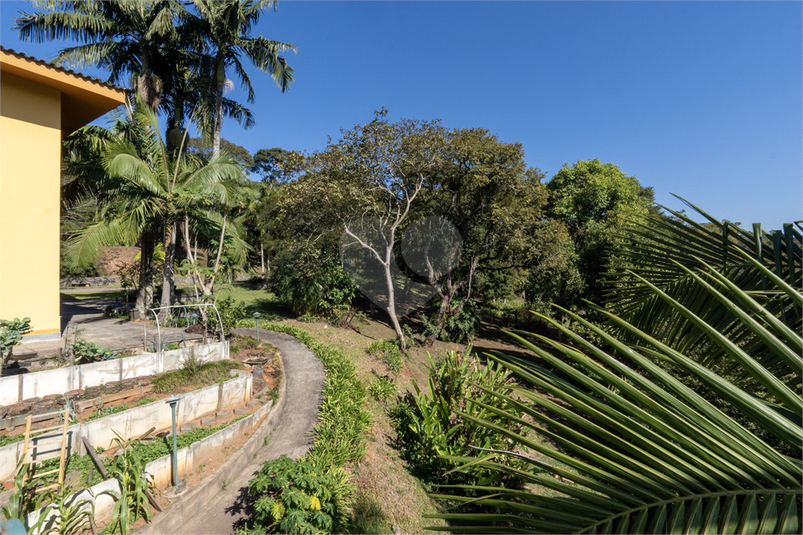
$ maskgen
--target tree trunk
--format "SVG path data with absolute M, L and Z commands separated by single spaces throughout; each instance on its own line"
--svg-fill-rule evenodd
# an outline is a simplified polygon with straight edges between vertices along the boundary
M 394 290 L 390 266 L 390 249 L 388 252 L 388 262 L 384 264 L 385 274 L 388 292 L 388 309 L 387 311 L 399 342 L 399 346 L 402 353 L 406 353 L 406 341 L 396 314 L 395 305 L 395 288 Z
M 221 139 L 222 115 L 222 110 L 223 90 L 225 82 L 218 82 L 217 87 L 216 101 L 215 118 L 213 138 L 213 156 L 218 156 L 220 151 Z
M 135 308 L 137 319 L 146 319 L 149 308 L 153 302 L 154 284 L 154 253 L 157 234 L 151 230 L 143 232 L 141 241 L 140 262 L 140 276 L 138 292 Z
M 427 337 L 424 342 L 424 347 L 430 347 L 438 337 L 444 326 L 453 296 L 453 291 L 442 298 L 437 317 L 435 322 L 436 330 Z
M 172 220 L 166 225 L 164 240 L 164 250 L 165 256 L 164 273 L 161 300 L 161 307 L 170 307 L 175 301 L 175 283 L 174 264 L 176 241 L 176 230 L 177 220 Z M 162 323 L 168 318 L 170 309 L 164 308 L 159 313 L 159 319 Z

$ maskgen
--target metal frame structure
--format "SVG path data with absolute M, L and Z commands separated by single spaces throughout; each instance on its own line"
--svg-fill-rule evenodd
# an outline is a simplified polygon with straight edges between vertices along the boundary
M 220 340 L 221 342 L 225 341 L 225 334 L 224 336 L 222 321 L 218 310 L 215 304 L 211 303 L 204 303 L 200 304 L 192 304 L 174 305 L 162 307 L 149 308 L 149 310 L 154 316 L 156 320 L 157 326 L 158 351 L 161 352 L 162 348 L 161 327 L 157 311 L 164 309 L 181 308 L 186 309 L 190 307 L 212 307 L 216 314 L 220 328 Z M 147 336 L 145 324 L 143 324 L 144 336 Z

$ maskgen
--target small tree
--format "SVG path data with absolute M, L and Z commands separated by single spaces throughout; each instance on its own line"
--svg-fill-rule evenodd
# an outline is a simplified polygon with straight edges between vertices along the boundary
M 18 317 L 11 321 L 7 320 L 0 320 L 0 377 L 7 361 L 11 358 L 13 352 L 13 348 L 21 342 L 23 336 L 31 331 L 30 324 L 30 318 L 27 317 L 21 320 Z

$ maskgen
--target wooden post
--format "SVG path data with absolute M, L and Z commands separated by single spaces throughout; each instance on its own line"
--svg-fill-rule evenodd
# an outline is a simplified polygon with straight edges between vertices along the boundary
M 62 445 L 60 454 L 59 477 L 58 475 L 59 488 L 63 487 L 65 472 L 67 430 L 69 425 L 70 412 L 69 414 L 69 403 L 66 403 L 64 411 L 62 437 Z

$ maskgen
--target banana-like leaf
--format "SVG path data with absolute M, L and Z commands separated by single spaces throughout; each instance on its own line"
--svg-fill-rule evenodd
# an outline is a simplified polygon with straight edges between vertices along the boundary
M 689 279 L 685 287 L 726 310 L 737 325 L 723 332 L 694 312 L 694 306 L 641 276 L 633 278 L 667 306 L 664 313 L 678 316 L 722 349 L 722 358 L 735 362 L 771 395 L 764 399 L 755 396 L 738 381 L 719 375 L 650 330 L 642 329 L 606 309 L 596 308 L 609 321 L 605 328 L 567 310 L 562 311 L 598 342 L 593 343 L 565 324 L 541 316 L 562 334 L 563 342 L 521 332 L 509 333 L 539 360 L 510 357 L 496 351 L 485 355 L 520 378 L 520 385 L 507 394 L 483 387 L 484 401 L 472 400 L 485 411 L 479 416 L 460 413 L 463 418 L 491 429 L 510 440 L 512 452 L 496 451 L 472 458 L 450 458 L 452 462 L 516 475 L 526 484 L 521 490 L 467 484 L 433 496 L 454 503 L 448 513 L 432 515 L 452 523 L 446 530 L 467 533 L 800 533 L 803 486 L 801 395 L 765 367 L 769 354 L 800 376 L 802 336 L 754 294 L 745 292 L 718 267 L 691 254 L 698 267 L 674 266 Z M 666 369 L 666 362 L 731 404 L 731 410 L 726 414 Z M 765 290 L 783 294 L 790 290 L 784 279 L 753 269 L 764 278 Z M 503 429 L 481 415 L 495 415 L 516 421 L 518 430 Z M 744 349 L 757 339 L 765 349 L 760 356 L 751 355 Z M 524 469 L 502 461 L 512 455 L 524 461 Z M 523 416 L 516 416 L 501 407 L 512 407 Z M 473 510 L 463 513 L 460 508 L 469 503 Z M 550 495 L 534 487 L 552 489 Z

